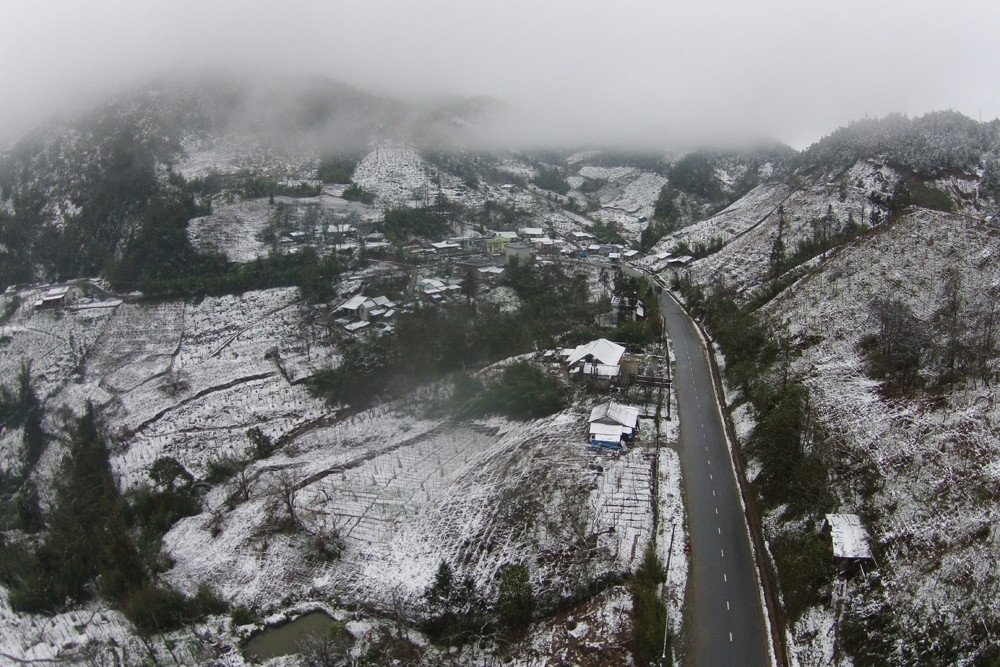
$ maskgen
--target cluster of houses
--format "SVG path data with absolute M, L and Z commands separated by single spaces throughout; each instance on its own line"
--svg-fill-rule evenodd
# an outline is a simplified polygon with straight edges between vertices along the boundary
M 335 312 L 339 317 L 337 321 L 347 332 L 352 333 L 370 330 L 378 330 L 390 334 L 394 329 L 392 321 L 399 311 L 410 306 L 401 306 L 385 296 L 370 297 L 362 293 L 354 296 L 337 306 Z M 418 301 L 430 304 L 442 304 L 464 300 L 461 283 L 454 281 L 428 277 L 413 280 L 410 289 L 412 296 Z M 486 284 L 493 284 L 504 274 L 504 268 L 490 265 L 482 266 L 470 265 L 469 268 L 476 271 L 479 278 Z
M 397 311 L 396 304 L 384 296 L 368 297 L 363 294 L 358 294 L 341 304 L 335 309 L 336 313 L 341 315 L 341 323 L 348 332 L 356 332 L 374 325 L 379 325 L 382 330 L 390 333 L 394 328 L 391 322 Z
M 457 298 L 461 293 L 461 285 L 454 282 L 445 282 L 439 279 L 431 278 L 424 278 L 417 281 L 415 287 L 416 292 L 422 300 L 433 303 L 442 303 L 448 300 Z
M 585 381 L 591 386 L 600 389 L 607 389 L 620 378 L 626 354 L 626 347 L 602 338 L 571 348 L 564 349 L 558 352 L 561 366 L 574 381 Z M 616 451 L 626 448 L 638 432 L 638 422 L 641 412 L 639 408 L 623 405 L 612 401 L 593 407 L 589 420 L 589 442 L 591 446 Z
M 536 227 L 526 227 L 517 232 L 509 231 L 494 232 L 494 237 L 486 242 L 486 252 L 490 255 L 504 255 L 508 264 L 516 261 L 522 264 L 529 263 L 539 256 L 558 256 L 571 259 L 598 256 L 606 257 L 613 265 L 624 259 L 630 259 L 638 255 L 638 251 L 625 249 L 621 246 L 613 244 L 595 244 L 593 234 L 583 231 L 572 231 L 566 239 L 551 238 L 544 229 Z
M 655 254 L 651 259 L 653 261 L 649 267 L 652 272 L 658 274 L 668 269 L 672 269 L 676 271 L 684 268 L 694 261 L 693 257 L 686 255 L 674 255 L 666 251 Z

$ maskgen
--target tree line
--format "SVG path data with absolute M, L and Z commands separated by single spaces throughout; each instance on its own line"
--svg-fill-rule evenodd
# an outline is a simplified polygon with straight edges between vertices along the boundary
M 14 611 L 51 614 L 99 595 L 121 610 L 141 633 L 161 632 L 228 609 L 228 605 L 205 584 L 192 596 L 186 596 L 158 579 L 167 566 L 160 556 L 159 545 L 163 535 L 178 519 L 200 512 L 200 495 L 192 477 L 175 459 L 160 458 L 149 468 L 150 483 L 123 495 L 110 469 L 108 440 L 93 404 L 88 403 L 82 415 L 71 424 L 66 453 L 55 481 L 53 506 L 44 519 L 44 531 L 36 547 L 23 540 L 0 540 L 0 581 L 9 589 L 9 602 Z

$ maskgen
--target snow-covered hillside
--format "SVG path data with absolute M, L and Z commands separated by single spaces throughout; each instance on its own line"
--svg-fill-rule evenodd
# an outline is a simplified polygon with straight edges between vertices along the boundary
M 917 656 L 919 649 L 904 646 L 922 636 L 940 651 L 945 641 L 954 642 L 957 655 L 972 655 L 991 643 L 986 627 L 1000 617 L 1000 577 L 993 566 L 998 553 L 996 488 L 1000 475 L 1000 410 L 995 383 L 970 381 L 933 395 L 914 399 L 888 399 L 879 392 L 877 383 L 867 376 L 857 346 L 863 336 L 876 330 L 869 306 L 875 299 L 889 296 L 907 303 L 918 317 L 927 323 L 946 300 L 943 290 L 949 271 L 958 271 L 966 320 L 975 327 L 976 315 L 993 309 L 1000 282 L 1000 231 L 969 217 L 916 210 L 877 234 L 842 249 L 768 305 L 765 312 L 801 344 L 794 368 L 809 389 L 811 407 L 829 433 L 833 450 L 826 455 L 838 465 L 834 485 L 842 511 L 860 513 L 871 521 L 868 527 L 879 546 L 878 572 L 885 588 L 873 591 L 852 584 L 843 592 L 839 602 L 861 615 L 881 608 L 896 619 L 899 630 L 889 641 L 901 643 L 899 656 Z
M 200 514 L 180 520 L 163 538 L 163 552 L 171 563 L 162 579 L 188 595 L 207 582 L 230 603 L 265 612 L 291 612 L 304 602 L 358 605 L 377 613 L 402 608 L 411 620 L 424 612 L 422 595 L 443 560 L 478 583 L 486 597 L 494 595 L 499 569 L 517 563 L 529 567 L 537 599 L 553 601 L 577 595 L 582 582 L 608 580 L 635 568 L 652 536 L 652 503 L 661 506 L 661 557 L 667 560 L 666 526 L 684 527 L 677 456 L 665 449 L 659 472 L 652 469 L 650 424 L 643 425 L 642 444 L 620 458 L 597 457 L 586 445 L 589 401 L 544 420 L 526 423 L 495 419 L 459 424 L 426 415 L 425 404 L 438 390 L 348 416 L 310 396 L 289 370 L 337 362 L 337 350 L 315 339 L 307 345 L 300 322 L 303 306 L 293 288 L 193 300 L 145 303 L 107 296 L 96 283 L 77 287 L 64 307 L 38 310 L 31 305 L 41 289 L 3 295 L 0 308 L 20 301 L 2 327 L 4 377 L 15 377 L 23 360 L 30 360 L 49 417 L 45 429 L 60 439 L 70 414 L 80 414 L 85 401 L 95 401 L 113 441 L 111 467 L 123 490 L 147 482 L 151 463 L 169 455 L 200 479 L 213 461 L 249 457 L 248 429 L 256 427 L 280 447 L 275 455 L 250 463 L 245 472 L 247 498 L 235 503 L 233 482 L 209 489 Z M 18 659 L 83 658 L 81 650 L 100 651 L 137 642 L 120 614 L 99 602 L 49 618 L 14 613 L 0 591 L 0 614 L 7 630 L 0 652 Z M 686 565 L 679 538 L 671 558 L 671 626 L 679 629 Z M 49 486 L 65 450 L 54 440 L 34 472 L 47 502 Z M 293 490 L 300 531 L 279 530 L 282 492 Z M 0 440 L 5 471 L 16 468 L 20 454 L 20 431 L 9 431 Z M 223 645 L 237 638 L 222 622 L 201 635 Z M 338 537 L 344 548 L 334 560 L 318 546 Z M 677 424 L 664 422 L 667 443 L 676 439 Z M 660 499 L 652 498 L 652 475 L 660 476 Z M 621 601 L 621 590 L 608 599 Z

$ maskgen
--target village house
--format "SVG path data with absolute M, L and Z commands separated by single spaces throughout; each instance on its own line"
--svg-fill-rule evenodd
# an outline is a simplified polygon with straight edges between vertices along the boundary
M 338 306 L 335 312 L 340 312 L 353 317 L 362 322 L 372 322 L 393 317 L 396 312 L 396 304 L 384 296 L 369 298 L 362 294 L 359 294 Z
M 846 576 L 851 576 L 864 568 L 865 561 L 873 562 L 873 557 L 869 543 L 869 535 L 860 518 L 857 514 L 826 514 L 823 526 L 823 532 L 831 538 L 835 566 L 839 573 Z
M 567 370 L 571 378 L 578 380 L 586 379 L 605 388 L 609 388 L 612 381 L 617 380 L 621 372 L 621 365 L 625 352 L 625 347 L 602 338 L 563 352 Z
M 69 300 L 70 286 L 58 286 L 50 288 L 38 299 L 34 302 L 33 307 L 38 310 L 61 307 Z
M 616 295 L 612 297 L 611 305 L 612 309 L 612 320 L 614 324 L 621 322 L 627 321 L 631 322 L 645 320 L 645 307 L 642 300 Z
M 443 241 L 430 244 L 436 253 L 444 255 L 453 255 L 461 253 L 463 250 L 462 244 L 451 241 Z
M 533 238 L 533 244 L 540 254 L 553 254 L 557 252 L 559 247 L 560 242 L 556 240 L 552 239 L 547 236 Z
M 504 273 L 504 268 L 495 266 L 485 266 L 477 269 L 478 275 L 483 278 L 489 283 L 494 284 L 500 280 Z
M 355 227 L 349 224 L 329 224 L 326 228 L 326 233 L 331 236 L 341 236 L 354 235 L 358 232 Z
M 430 278 L 422 278 L 416 282 L 415 289 L 422 299 L 435 303 L 440 303 L 458 295 L 461 291 L 461 285 L 453 283 L 446 283 L 438 279 Z
M 591 445 L 617 450 L 623 448 L 627 442 L 632 440 L 638 428 L 639 408 L 611 402 L 596 406 L 592 409 L 589 420 L 589 441 Z
M 493 255 L 504 254 L 506 250 L 507 245 L 512 242 L 517 240 L 517 236 L 515 232 L 497 232 L 494 237 L 486 242 L 486 249 L 488 254 Z
M 521 243 L 509 243 L 506 248 L 506 253 L 507 261 L 510 265 L 516 263 L 522 266 L 531 263 L 534 259 L 534 252 L 531 246 Z

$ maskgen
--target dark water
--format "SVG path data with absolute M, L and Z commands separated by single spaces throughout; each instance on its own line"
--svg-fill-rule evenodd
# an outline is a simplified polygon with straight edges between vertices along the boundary
M 311 635 L 322 635 L 327 633 L 334 619 L 322 611 L 314 611 L 299 617 L 292 621 L 283 625 L 267 629 L 251 638 L 243 651 L 245 658 L 252 659 L 266 660 L 274 657 L 298 653 L 300 644 L 305 638 Z

